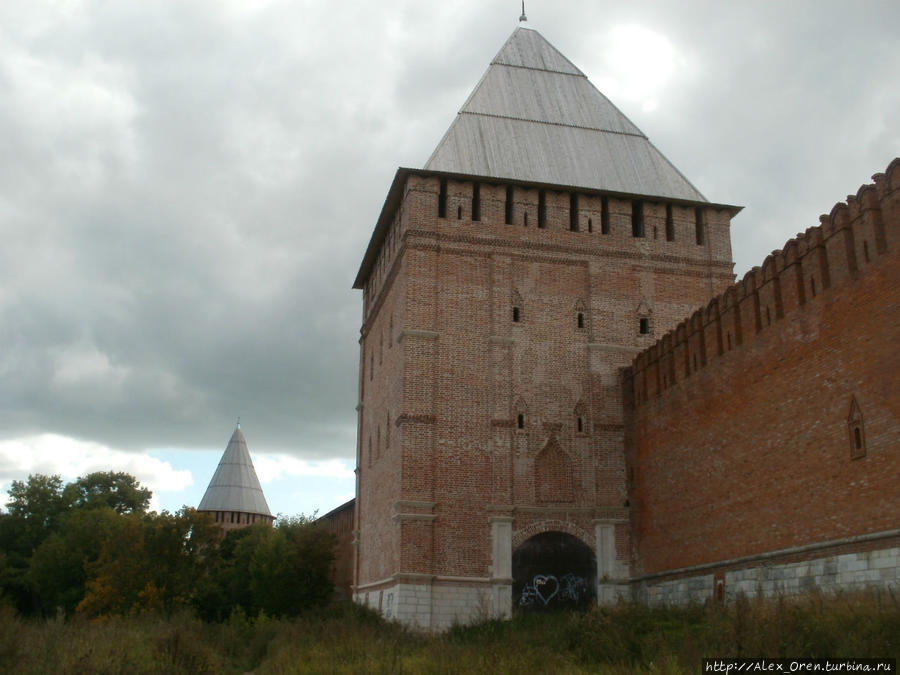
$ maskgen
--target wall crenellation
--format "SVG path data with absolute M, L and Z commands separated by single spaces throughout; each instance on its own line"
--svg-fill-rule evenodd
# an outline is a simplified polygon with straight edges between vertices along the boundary
M 716 357 L 743 346 L 774 324 L 797 312 L 823 294 L 857 279 L 900 242 L 900 157 L 890 163 L 885 172 L 873 175 L 874 184 L 862 185 L 857 193 L 836 204 L 828 215 L 820 215 L 820 225 L 809 228 L 787 242 L 782 249 L 773 251 L 760 266 L 754 267 L 732 286 L 680 323 L 655 343 L 636 356 L 624 377 L 634 383 L 633 402 L 638 406 L 689 377 Z
M 412 236 L 474 236 L 515 241 L 515 245 L 543 249 L 550 245 L 562 250 L 619 258 L 637 258 L 659 264 L 679 264 L 713 270 L 711 283 L 718 287 L 731 272 L 730 219 L 739 208 L 711 203 L 683 203 L 673 200 L 590 191 L 458 178 L 406 169 L 401 180 L 397 181 L 387 201 L 356 283 L 363 289 L 364 334 L 380 305 L 380 299 Z
M 900 238 L 900 159 L 821 218 L 820 224 L 797 235 L 639 355 L 624 372 L 625 424 L 628 493 L 633 540 L 632 581 L 636 599 L 652 602 L 731 597 L 740 592 L 764 594 L 896 586 L 897 506 L 898 438 L 896 376 L 900 363 L 897 350 Z M 833 574 L 811 571 L 822 565 L 850 566 Z

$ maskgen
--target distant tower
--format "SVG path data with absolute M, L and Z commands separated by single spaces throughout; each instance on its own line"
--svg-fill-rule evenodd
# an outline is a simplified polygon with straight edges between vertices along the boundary
M 238 424 L 198 507 L 198 511 L 210 513 L 221 527 L 226 530 L 242 528 L 260 522 L 271 525 L 275 519 L 271 514 L 250 457 L 246 440 Z

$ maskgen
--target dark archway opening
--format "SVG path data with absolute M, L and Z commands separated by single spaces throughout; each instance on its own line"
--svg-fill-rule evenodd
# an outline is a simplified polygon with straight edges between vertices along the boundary
M 513 554 L 512 564 L 513 580 L 513 603 L 517 611 L 547 611 L 585 608 L 594 603 L 596 582 L 596 557 L 590 547 L 576 537 L 562 532 L 547 532 L 533 536 L 521 545 Z

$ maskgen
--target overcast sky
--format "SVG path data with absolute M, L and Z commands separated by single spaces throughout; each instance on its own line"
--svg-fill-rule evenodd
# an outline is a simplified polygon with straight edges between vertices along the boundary
M 154 506 L 171 509 L 198 502 L 239 416 L 273 513 L 325 512 L 353 493 L 360 292 L 350 287 L 397 166 L 421 167 L 499 49 L 518 24 L 520 4 L 504 0 L 337 2 L 234 0 L 72 1 L 2 0 L 0 15 L 0 491 L 32 472 L 60 473 L 68 480 L 94 469 L 129 470 L 157 493 Z M 741 275 L 900 155 L 900 4 L 895 0 L 849 2 L 845 0 L 622 2 L 529 0 L 528 21 L 590 78 L 711 201 L 745 206 L 731 228 L 736 274 Z

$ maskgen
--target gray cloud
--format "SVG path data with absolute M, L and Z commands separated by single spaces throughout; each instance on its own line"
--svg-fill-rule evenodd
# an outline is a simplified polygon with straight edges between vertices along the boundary
M 421 166 L 516 23 L 517 3 L 307 3 L 273 2 L 35 3 L 22 0 L 0 6 L 0 372 L 0 425 L 6 438 L 48 431 L 135 451 L 151 447 L 218 447 L 237 414 L 252 426 L 255 451 L 283 451 L 310 458 L 354 455 L 360 297 L 350 287 L 396 166 Z M 531 24 L 598 83 L 610 74 L 609 31 L 627 24 L 643 26 L 670 40 L 678 60 L 651 110 L 629 100 L 613 100 L 711 200 L 747 206 L 733 224 L 736 272 L 745 271 L 900 154 L 898 87 L 900 14 L 895 2 L 661 2 L 612 6 L 586 1 L 527 3 Z

